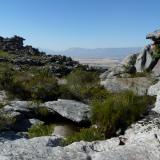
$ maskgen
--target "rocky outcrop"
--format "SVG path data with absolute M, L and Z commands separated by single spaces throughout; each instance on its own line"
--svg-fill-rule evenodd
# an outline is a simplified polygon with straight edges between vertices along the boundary
M 47 102 L 41 105 L 44 106 L 45 106 L 48 110 L 54 114 L 55 112 L 57 113 L 61 116 L 65 118 L 74 122 L 80 123 L 84 122 L 88 122 L 90 119 L 90 106 L 87 105 L 80 102 L 78 102 L 71 100 L 63 100 L 61 99 L 57 101 Z
M 140 95 L 145 95 L 147 92 L 148 88 L 152 85 L 154 81 L 158 79 L 160 75 L 160 62 L 159 51 L 157 51 L 157 46 L 159 49 L 160 45 L 160 30 L 158 30 L 154 32 L 147 35 L 147 39 L 149 39 L 153 40 L 154 44 L 147 45 L 139 54 L 133 54 L 128 56 L 122 61 L 121 65 L 111 68 L 105 72 L 100 76 L 101 80 L 101 84 L 107 89 L 114 92 L 126 90 L 131 90 L 136 93 Z M 148 92 L 149 95 L 154 95 L 156 91 L 153 91 L 152 87 L 150 88 Z M 154 90 L 157 90 L 156 85 Z
M 80 66 L 79 62 L 73 60 L 69 57 L 58 55 L 48 55 L 44 52 L 39 51 L 38 49 L 28 45 L 26 46 L 23 45 L 23 43 L 25 39 L 21 37 L 17 36 L 13 36 L 15 37 L 7 38 L 0 37 L 0 51 L 5 51 L 7 55 L 8 56 L 3 55 L 1 56 L 0 54 L 0 63 L 3 62 L 5 62 L 13 64 L 16 68 L 23 69 L 23 67 L 30 69 L 32 67 L 39 67 L 39 69 L 43 69 L 45 68 L 55 75 L 60 77 L 66 75 L 71 72 L 74 68 L 76 68 Z M 89 69 L 87 66 L 83 66 L 84 68 Z
M 18 50 L 23 49 L 23 42 L 25 39 L 21 37 L 17 36 L 15 36 L 11 38 L 6 38 L 0 37 L 0 50 L 7 51 L 14 51 Z
M 160 42 L 160 30 L 157 30 L 153 32 L 148 34 L 146 37 L 148 39 L 150 39 L 155 42 Z
M 156 64 L 156 61 L 153 56 L 153 50 L 151 46 L 152 45 L 147 45 L 149 46 L 146 46 L 143 50 L 138 56 L 135 64 L 136 70 L 137 72 L 150 71 L 151 71 Z

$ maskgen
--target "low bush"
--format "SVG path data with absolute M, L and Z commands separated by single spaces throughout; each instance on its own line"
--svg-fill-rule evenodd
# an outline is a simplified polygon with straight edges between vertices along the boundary
M 108 97 L 102 101 L 97 100 L 92 103 L 92 123 L 97 125 L 98 127 L 102 129 L 105 134 L 106 139 L 116 135 L 116 130 L 121 130 L 122 134 L 128 126 L 143 116 L 147 111 L 150 104 L 154 102 L 154 98 L 147 96 L 143 96 L 139 97 L 135 95 L 131 92 L 130 91 L 126 91 L 126 92 L 108 95 Z
M 55 100 L 58 98 L 59 94 L 59 89 L 57 81 L 55 77 L 46 72 L 42 72 L 42 71 L 34 75 L 30 73 L 24 72 L 13 72 L 9 70 L 6 70 L 8 71 L 2 73 L 0 82 L 4 89 L 7 90 L 13 95 L 24 100 L 31 100 L 44 101 Z
M 77 142 L 82 140 L 87 141 L 91 142 L 89 141 L 99 140 L 103 140 L 104 138 L 104 136 L 101 132 L 101 131 L 95 128 L 84 128 L 80 130 L 81 131 L 73 134 L 73 135 L 66 137 L 65 142 L 64 140 L 64 145 L 68 145 L 74 142 Z
M 106 92 L 104 88 L 100 86 L 100 81 L 99 76 L 97 72 L 93 72 L 85 71 L 81 69 L 76 69 L 68 75 L 67 80 L 67 84 L 63 86 L 63 91 L 64 89 L 68 91 L 69 95 L 66 96 L 71 97 L 75 99 L 80 101 L 87 102 L 87 103 L 93 99 L 94 97 L 99 95 L 99 97 L 101 93 L 103 95 L 101 95 L 102 97 L 105 93 Z M 65 96 L 64 94 L 63 96 Z
M 48 136 L 52 134 L 54 129 L 54 126 L 52 125 L 46 125 L 38 123 L 39 124 L 33 125 L 30 129 L 29 127 L 28 132 L 29 138 L 37 137 L 44 136 Z
M 155 47 L 153 56 L 155 59 L 159 59 L 160 57 L 160 45 L 158 44 L 156 44 Z
M 12 118 L 6 114 L 4 114 L 4 113 L 0 111 L 0 116 L 1 114 L 0 119 L 0 131 L 5 130 L 11 129 L 10 128 L 10 126 L 14 124 L 15 123 L 15 119 L 13 118 Z

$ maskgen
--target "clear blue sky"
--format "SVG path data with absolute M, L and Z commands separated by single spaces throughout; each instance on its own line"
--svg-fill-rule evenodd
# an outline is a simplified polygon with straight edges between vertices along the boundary
M 0 0 L 0 35 L 5 36 L 20 35 L 27 39 L 26 43 L 31 44 L 36 47 L 58 50 L 65 49 L 72 47 L 97 48 L 102 47 L 119 47 L 142 46 L 149 42 L 144 39 L 147 33 L 156 29 L 160 28 L 160 0 Z

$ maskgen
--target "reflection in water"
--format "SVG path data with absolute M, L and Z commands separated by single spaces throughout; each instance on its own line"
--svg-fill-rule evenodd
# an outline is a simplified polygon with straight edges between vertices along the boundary
M 74 124 L 61 122 L 62 123 L 58 122 L 60 123 L 54 123 L 54 130 L 53 135 L 57 135 L 65 137 L 71 135 L 76 132 L 79 131 L 80 128 L 78 127 Z

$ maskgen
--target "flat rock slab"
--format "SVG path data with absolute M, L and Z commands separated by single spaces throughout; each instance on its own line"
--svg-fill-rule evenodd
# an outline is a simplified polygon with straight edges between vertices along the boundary
M 55 113 L 55 112 L 62 116 L 63 117 L 70 120 L 78 123 L 85 122 L 90 120 L 90 106 L 73 100 L 63 100 L 59 99 L 61 100 L 55 101 L 47 102 L 41 105 L 44 106 L 51 112 Z
M 130 90 L 139 95 L 146 95 L 149 87 L 152 85 L 152 80 L 148 78 L 144 77 L 127 78 L 121 78 L 113 77 L 115 78 L 110 78 L 109 80 L 109 78 L 104 81 L 101 81 L 101 84 L 108 90 L 112 92 L 120 92 L 126 90 Z

